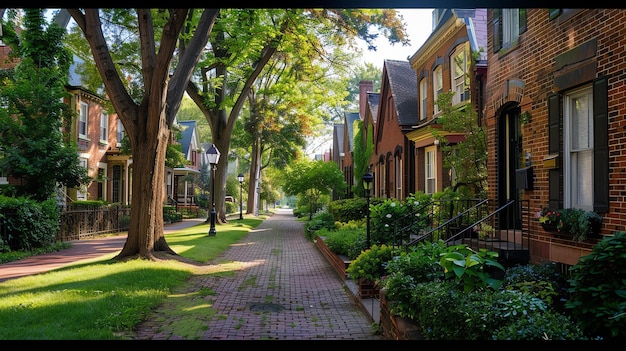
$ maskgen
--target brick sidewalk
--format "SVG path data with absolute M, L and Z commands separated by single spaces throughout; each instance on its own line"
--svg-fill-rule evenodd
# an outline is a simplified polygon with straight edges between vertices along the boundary
M 232 246 L 213 262 L 214 268 L 227 270 L 223 273 L 196 275 L 176 291 L 138 327 L 135 339 L 148 340 L 382 340 L 381 336 L 376 335 L 368 315 L 355 303 L 339 277 L 313 243 L 305 239 L 302 223 L 297 222 L 291 211 L 279 210 L 237 244 Z

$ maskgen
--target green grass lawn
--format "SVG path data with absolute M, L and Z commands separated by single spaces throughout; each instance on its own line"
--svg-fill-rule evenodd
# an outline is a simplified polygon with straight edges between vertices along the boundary
M 206 274 L 209 265 L 195 265 L 176 260 L 168 260 L 156 262 L 138 259 L 123 261 L 116 261 L 112 259 L 117 253 L 112 253 L 98 258 L 76 262 L 68 266 L 42 274 L 14 279 L 0 283 L 0 340 L 105 340 L 128 339 L 134 328 L 171 293 L 173 288 L 182 285 L 192 274 Z M 181 256 L 201 264 L 212 260 L 234 243 L 239 241 L 263 221 L 258 218 L 246 218 L 217 226 L 218 232 L 213 238 L 208 236 L 209 223 L 188 228 L 176 233 L 166 234 L 166 239 L 171 248 Z

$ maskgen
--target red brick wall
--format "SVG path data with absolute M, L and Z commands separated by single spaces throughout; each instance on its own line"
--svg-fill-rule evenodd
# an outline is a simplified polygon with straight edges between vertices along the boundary
M 574 17 L 564 20 L 564 16 L 549 21 L 549 9 L 527 9 L 527 31 L 519 36 L 518 46 L 504 53 L 493 53 L 492 10 L 488 11 L 489 28 L 488 65 L 489 76 L 486 95 L 485 120 L 488 130 L 489 178 L 488 198 L 497 199 L 497 161 L 500 156 L 497 152 L 496 117 L 499 113 L 498 107 L 508 102 L 500 100 L 504 95 L 504 87 L 508 79 L 520 79 L 526 84 L 520 104 L 522 112 L 528 111 L 531 117 L 528 123 L 522 125 L 522 141 L 524 149 L 530 152 L 535 175 L 533 191 L 523 190 L 523 198 L 530 201 L 531 215 L 548 203 L 548 171 L 543 165 L 543 161 L 548 155 L 548 95 L 554 92 L 555 57 L 592 39 L 597 40 L 597 51 L 593 59 L 597 62 L 597 77 L 609 76 L 609 137 L 610 197 L 609 212 L 604 215 L 603 235 L 626 228 L 625 196 L 624 187 L 626 183 L 626 158 L 623 151 L 626 135 L 624 131 L 626 123 L 623 117 L 626 113 L 626 62 L 623 58 L 626 50 L 626 9 L 584 9 Z M 548 260 L 574 264 L 580 256 L 589 252 L 594 243 L 584 243 L 560 242 L 542 230 L 537 221 L 530 218 L 532 240 L 531 253 L 533 261 Z

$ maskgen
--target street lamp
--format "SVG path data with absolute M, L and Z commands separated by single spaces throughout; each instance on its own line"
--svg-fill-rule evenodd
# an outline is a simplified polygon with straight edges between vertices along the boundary
M 240 220 L 243 220 L 242 211 L 242 186 L 244 179 L 244 175 L 241 173 L 239 173 L 238 177 L 237 177 L 240 184 Z
M 215 176 L 214 174 L 220 157 L 220 153 L 213 143 L 206 153 L 211 169 L 211 200 L 210 223 L 210 228 L 208 234 L 210 236 L 216 236 L 215 220 L 216 222 L 215 201 L 215 187 L 214 180 Z
M 370 193 L 372 186 L 372 182 L 373 178 L 372 173 L 368 172 L 361 177 L 364 183 L 367 210 L 366 215 L 366 245 L 369 250 L 370 246 Z

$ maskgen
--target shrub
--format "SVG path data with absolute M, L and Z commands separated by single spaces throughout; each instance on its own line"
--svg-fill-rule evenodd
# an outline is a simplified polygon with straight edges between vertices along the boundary
M 372 247 L 361 252 L 356 259 L 352 261 L 346 270 L 350 278 L 355 280 L 364 279 L 374 282 L 379 282 L 386 272 L 385 268 L 387 263 L 400 251 L 384 244 L 383 244 L 381 245 L 373 245 Z
M 546 262 L 548 263 L 518 265 L 508 268 L 505 273 L 503 280 L 502 289 L 519 290 L 525 292 L 542 299 L 552 307 L 563 312 L 562 300 L 566 297 L 567 289 L 567 283 L 566 278 L 557 268 L 555 262 Z
M 10 234 L 6 241 L 12 250 L 24 250 L 29 251 L 50 245 L 55 242 L 60 223 L 60 210 L 56 203 L 56 199 L 49 199 L 42 202 L 38 202 L 24 197 L 14 198 L 0 196 L 0 210 L 14 210 L 16 215 L 8 216 L 4 219 L 6 224 L 6 230 Z
M 447 279 L 453 279 L 462 286 L 465 292 L 469 292 L 475 290 L 482 290 L 488 287 L 497 290 L 500 286 L 502 281 L 491 277 L 490 269 L 499 269 L 504 271 L 504 267 L 497 261 L 498 253 L 481 248 L 479 251 L 475 251 L 466 244 L 461 244 L 448 247 L 446 252 L 442 255 L 439 263 L 444 268 L 444 272 Z
M 362 228 L 353 228 L 348 227 L 335 230 L 330 230 L 323 228 L 316 233 L 321 236 L 325 236 L 324 242 L 330 251 L 338 255 L 342 255 L 347 256 L 350 260 L 354 260 L 361 252 L 366 249 L 365 230 Z
M 445 251 L 446 245 L 442 240 L 434 243 L 428 242 L 422 242 L 406 251 L 401 252 L 398 256 L 393 257 L 386 267 L 386 275 L 383 281 L 383 285 L 387 291 L 387 298 L 390 302 L 390 312 L 396 315 L 409 318 L 414 318 L 411 293 L 416 284 L 426 282 L 443 280 L 444 274 L 442 267 L 439 264 L 439 257 L 441 253 Z
M 591 253 L 580 258 L 578 263 L 570 268 L 569 290 L 570 298 L 564 306 L 570 311 L 571 316 L 580 322 L 586 334 L 590 336 L 599 336 L 603 338 L 625 338 L 626 332 L 626 285 L 626 232 L 617 232 L 610 236 L 605 236 L 593 249 Z

